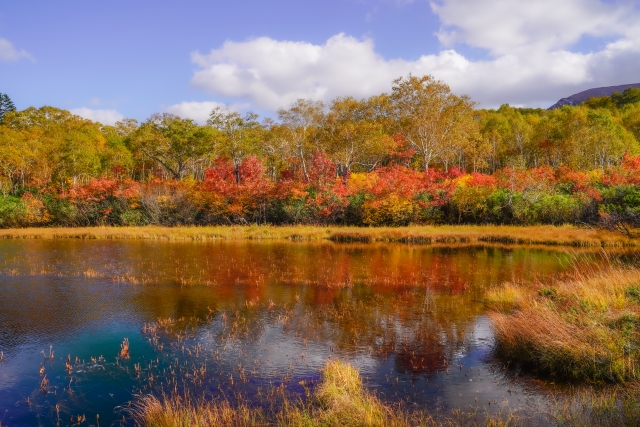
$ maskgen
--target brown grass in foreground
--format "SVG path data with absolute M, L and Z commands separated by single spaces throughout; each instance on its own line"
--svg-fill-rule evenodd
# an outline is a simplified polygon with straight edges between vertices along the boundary
M 322 372 L 322 380 L 311 397 L 307 402 L 286 400 L 276 412 L 270 413 L 258 408 L 253 408 L 243 403 L 233 406 L 227 401 L 190 400 L 176 396 L 164 396 L 160 398 L 150 395 L 140 396 L 132 405 L 128 413 L 139 426 L 160 427 L 217 426 L 224 427 L 257 426 L 306 427 L 365 426 L 369 427 L 450 426 L 470 425 L 505 426 L 517 425 L 518 421 L 513 415 L 509 414 L 486 418 L 482 415 L 457 413 L 446 419 L 437 419 L 423 412 L 410 413 L 399 408 L 387 405 L 375 396 L 364 389 L 359 373 L 352 365 L 336 360 L 328 361 Z
M 76 228 L 33 228 L 0 230 L 0 238 L 51 239 L 75 238 L 80 239 L 142 239 L 180 241 L 255 240 L 319 241 L 352 242 L 394 242 L 441 245 L 494 244 L 506 244 L 587 247 L 612 247 L 637 246 L 636 242 L 619 234 L 599 229 L 583 228 L 568 225 L 564 226 L 482 226 L 462 225 L 391 227 L 361 228 L 357 227 L 283 226 L 250 225 L 244 226 L 188 227 L 98 227 Z
M 582 266 L 566 277 L 549 282 L 524 285 L 508 284 L 488 291 L 485 297 L 486 304 L 494 311 L 490 314 L 496 335 L 498 353 L 501 357 L 530 367 L 537 372 L 561 378 L 591 382 L 622 382 L 640 380 L 640 268 L 617 266 L 610 263 L 604 267 Z

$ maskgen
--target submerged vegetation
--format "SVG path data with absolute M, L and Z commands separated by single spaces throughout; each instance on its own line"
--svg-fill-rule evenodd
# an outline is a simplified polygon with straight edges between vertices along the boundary
M 360 226 L 402 226 L 412 224 L 508 224 L 513 225 L 598 223 L 632 237 L 640 223 L 640 89 L 553 110 L 516 109 L 505 105 L 496 110 L 477 110 L 469 97 L 452 94 L 447 85 L 428 76 L 395 79 L 391 92 L 363 100 L 340 97 L 329 104 L 303 99 L 278 112 L 278 121 L 267 119 L 259 124 L 257 115 L 215 108 L 205 126 L 168 114 L 155 114 L 143 123 L 128 119 L 111 126 L 91 122 L 54 107 L 5 112 L 0 127 L 0 228 L 37 226 L 58 227 L 99 226 L 272 224 L 277 225 L 306 224 Z

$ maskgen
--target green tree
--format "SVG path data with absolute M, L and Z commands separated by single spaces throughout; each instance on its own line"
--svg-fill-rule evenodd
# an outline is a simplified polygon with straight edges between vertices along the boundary
M 181 179 L 190 173 L 194 173 L 198 167 L 207 160 L 212 153 L 214 140 L 214 135 L 211 129 L 205 126 L 199 126 L 190 119 L 184 119 L 168 113 L 154 114 L 137 129 L 132 136 L 130 144 L 132 151 L 140 157 L 154 160 L 172 179 Z
M 263 129 L 257 121 L 259 115 L 249 112 L 242 116 L 238 113 L 227 108 L 216 107 L 210 114 L 207 124 L 213 128 L 219 131 L 216 141 L 216 148 L 219 154 L 230 159 L 234 167 L 235 178 L 237 183 L 241 182 L 240 169 L 240 165 L 247 156 L 258 153 L 258 145 L 261 139 Z
M 1 122 L 2 124 L 5 113 L 16 110 L 15 106 L 7 94 L 1 93 L 0 94 L 0 124 Z
M 134 166 L 134 160 L 133 155 L 129 149 L 131 138 L 139 126 L 137 120 L 131 119 L 123 119 L 125 120 L 117 122 L 114 126 L 102 125 L 101 130 L 107 142 L 105 151 L 102 156 L 103 170 L 116 176 L 121 177 L 125 174 L 131 174 Z

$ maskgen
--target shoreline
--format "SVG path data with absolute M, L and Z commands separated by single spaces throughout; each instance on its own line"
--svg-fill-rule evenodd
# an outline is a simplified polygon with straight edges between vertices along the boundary
M 0 230 L 0 239 L 122 239 L 184 241 L 253 240 L 272 241 L 284 240 L 293 241 L 330 241 L 338 243 L 399 243 L 447 246 L 496 245 L 555 246 L 589 248 L 604 247 L 611 248 L 638 247 L 640 241 L 609 231 L 592 228 L 580 228 L 572 225 L 554 226 L 549 225 L 535 226 L 500 226 L 454 225 L 432 226 L 384 227 L 301 226 L 246 225 L 248 226 L 174 227 L 144 226 L 136 227 L 30 228 Z

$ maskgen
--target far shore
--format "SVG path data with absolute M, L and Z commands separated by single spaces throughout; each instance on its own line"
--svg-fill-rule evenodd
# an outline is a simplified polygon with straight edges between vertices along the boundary
M 287 226 L 247 225 L 245 226 L 175 227 L 145 226 L 141 227 L 101 227 L 0 229 L 0 238 L 11 239 L 131 239 L 183 241 L 252 240 L 275 241 L 281 240 L 296 241 L 330 241 L 343 243 L 354 242 L 368 243 L 385 242 L 443 245 L 528 245 L 574 247 L 637 247 L 640 240 L 630 239 L 620 234 L 596 228 L 579 227 L 572 225 L 555 226 L 549 225 L 531 226 L 459 225 L 362 228 L 358 227 L 320 226 Z

